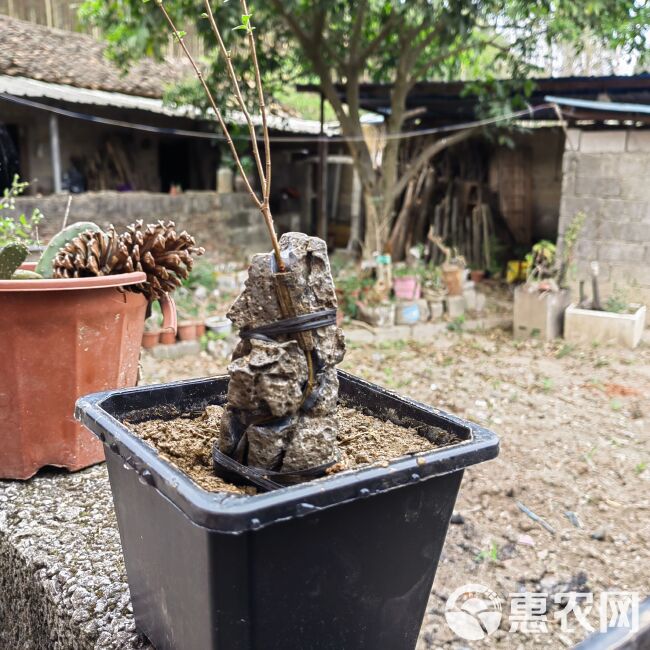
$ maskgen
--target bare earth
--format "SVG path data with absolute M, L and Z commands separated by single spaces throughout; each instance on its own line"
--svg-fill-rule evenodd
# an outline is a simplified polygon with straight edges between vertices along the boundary
M 506 650 L 569 647 L 588 635 L 586 630 L 570 616 L 572 630 L 562 631 L 554 616 L 560 610 L 552 602 L 554 593 L 593 592 L 596 605 L 588 620 L 597 627 L 597 603 L 603 591 L 636 591 L 642 600 L 650 594 L 650 387 L 650 347 L 644 343 L 635 352 L 617 348 L 568 346 L 561 341 L 549 345 L 536 341 L 515 343 L 508 332 L 495 331 L 487 333 L 448 332 L 431 342 L 392 342 L 378 346 L 351 346 L 341 367 L 388 388 L 487 426 L 502 436 L 499 459 L 467 470 L 441 560 L 419 640 L 418 650 L 498 647 Z M 501 627 L 485 641 L 468 641 L 456 637 L 444 620 L 444 603 L 453 590 L 467 583 L 479 583 L 494 590 L 505 602 Z M 202 355 L 173 361 L 143 357 L 143 382 L 153 383 L 225 372 L 228 349 L 224 344 L 221 356 Z M 510 592 L 543 592 L 549 596 L 548 633 L 510 633 Z M 550 532 L 520 510 L 517 501 L 541 518 L 555 532 Z

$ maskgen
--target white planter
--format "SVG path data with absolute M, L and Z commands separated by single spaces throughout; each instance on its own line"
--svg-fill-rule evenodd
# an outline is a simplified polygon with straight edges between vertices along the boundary
M 530 291 L 526 285 L 522 285 L 515 288 L 514 298 L 513 331 L 515 339 L 523 339 L 535 336 L 543 340 L 551 340 L 562 335 L 564 313 L 570 302 L 570 292 L 567 288 L 554 292 L 541 292 L 537 290 Z
M 630 305 L 637 308 L 634 313 L 625 314 L 576 308 L 573 304 L 567 308 L 565 315 L 565 339 L 570 342 L 583 343 L 613 343 L 635 348 L 640 342 L 645 324 L 646 314 L 646 307 L 642 305 Z

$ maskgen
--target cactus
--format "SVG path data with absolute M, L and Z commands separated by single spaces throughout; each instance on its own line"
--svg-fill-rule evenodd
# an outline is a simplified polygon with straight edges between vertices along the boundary
M 9 244 L 0 249 L 0 279 L 6 280 L 11 279 L 14 273 L 26 259 L 29 252 L 27 246 L 19 242 Z
M 10 278 L 13 280 L 34 280 L 43 279 L 42 275 L 33 271 L 22 269 L 17 269 Z
M 53 237 L 44 251 L 36 267 L 35 272 L 39 274 L 44 278 L 52 278 L 54 272 L 53 263 L 56 256 L 60 249 L 67 243 L 85 231 L 101 232 L 101 228 L 92 222 L 76 222 L 65 228 Z

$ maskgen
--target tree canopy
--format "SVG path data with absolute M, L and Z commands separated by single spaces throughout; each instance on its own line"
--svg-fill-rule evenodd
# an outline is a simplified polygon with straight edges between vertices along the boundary
M 646 53 L 650 7 L 644 0 L 499 0 L 266 0 L 250 7 L 260 54 L 260 62 L 267 94 L 297 80 L 317 82 L 338 118 L 363 187 L 366 210 L 366 249 L 381 252 L 387 243 L 396 204 L 409 181 L 439 150 L 459 139 L 458 134 L 431 144 L 404 169 L 398 165 L 399 135 L 407 121 L 406 98 L 416 81 L 472 77 L 494 91 L 496 78 L 525 79 L 535 75 L 544 76 L 544 61 L 540 53 L 554 44 L 568 44 L 578 53 L 587 39 L 642 62 Z M 123 66 L 144 55 L 162 56 L 169 44 L 169 29 L 154 5 L 141 0 L 84 0 L 80 11 L 83 19 L 100 27 L 108 40 L 112 56 Z M 387 137 L 381 167 L 377 169 L 362 135 L 359 87 L 362 82 L 384 82 L 392 85 L 390 114 L 386 122 Z M 203 0 L 163 0 L 178 26 L 193 25 L 206 46 L 204 63 L 224 108 L 234 104 L 229 100 L 225 69 L 206 20 L 201 18 L 205 11 Z M 239 3 L 229 0 L 210 3 L 227 38 L 235 67 L 247 88 L 254 89 L 251 67 L 236 59 L 246 49 L 241 33 L 235 29 L 242 21 Z M 192 82 L 180 88 L 181 100 L 206 106 L 196 83 Z M 503 111 L 514 98 L 502 92 L 494 95 Z M 346 104 L 341 100 L 336 84 L 345 86 Z M 521 83 L 524 94 L 529 86 Z

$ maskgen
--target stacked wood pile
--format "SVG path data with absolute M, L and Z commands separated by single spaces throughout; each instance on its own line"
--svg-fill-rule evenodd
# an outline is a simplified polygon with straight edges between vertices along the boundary
M 390 251 L 395 261 L 404 260 L 410 247 L 425 242 L 430 227 L 457 254 L 463 256 L 470 267 L 477 269 L 490 269 L 495 261 L 495 241 L 500 240 L 508 244 L 530 242 L 532 221 L 532 199 L 530 166 L 523 151 L 491 147 L 484 141 L 471 140 L 446 151 L 438 157 L 408 185 L 393 227 L 390 243 Z M 432 261 L 437 265 L 443 261 L 440 251 L 434 251 Z M 403 154 L 414 156 L 413 151 Z

